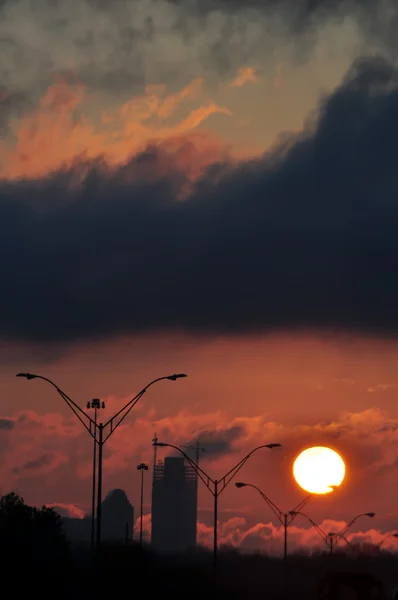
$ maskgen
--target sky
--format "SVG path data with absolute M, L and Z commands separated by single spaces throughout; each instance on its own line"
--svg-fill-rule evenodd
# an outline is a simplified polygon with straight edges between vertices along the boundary
M 86 432 L 48 384 L 14 378 L 19 370 L 47 376 L 83 407 L 93 398 L 105 400 L 104 421 L 151 380 L 177 371 L 189 374 L 186 380 L 160 382 L 152 387 L 105 446 L 104 492 L 121 486 L 139 511 L 139 462 L 153 463 L 152 436 L 173 444 L 202 443 L 201 465 L 218 478 L 257 444 L 279 442 L 282 449 L 257 452 L 238 477 L 259 486 L 282 510 L 291 510 L 304 496 L 292 477 L 292 461 L 301 450 L 312 444 L 328 445 L 344 455 L 348 476 L 337 492 L 310 500 L 305 511 L 327 530 L 335 530 L 357 514 L 374 510 L 376 518 L 358 520 L 352 531 L 355 540 L 377 541 L 397 527 L 398 410 L 396 406 L 398 343 L 397 235 L 398 79 L 396 28 L 398 11 L 394 1 L 280 0 L 71 0 L 66 4 L 53 0 L 0 0 L 0 391 L 0 492 L 16 491 L 32 504 L 58 505 L 67 514 L 81 515 L 90 509 L 92 443 Z M 281 549 L 282 531 L 259 495 L 230 485 L 220 498 L 220 541 L 244 548 Z M 199 542 L 211 543 L 212 504 L 208 489 L 199 493 Z M 290 533 L 292 547 L 322 543 L 304 519 L 296 519 Z M 150 471 L 145 483 L 145 533 L 150 531 Z

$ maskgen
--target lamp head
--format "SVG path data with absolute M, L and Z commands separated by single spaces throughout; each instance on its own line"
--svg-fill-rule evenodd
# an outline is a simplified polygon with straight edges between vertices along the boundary
M 156 441 L 154 441 L 153 444 L 153 446 L 162 447 L 164 447 L 168 445 L 168 444 Z
M 166 377 L 166 379 L 173 381 L 175 381 L 180 378 L 184 378 L 188 376 L 187 375 L 183 373 L 179 373 L 181 374 L 174 374 Z
M 247 486 L 248 484 L 241 482 L 236 482 L 235 485 L 237 488 L 241 488 Z
M 16 377 L 22 377 L 28 379 L 26 380 L 30 380 L 33 379 L 37 377 L 37 375 L 29 373 L 22 373 L 24 372 L 16 374 Z
M 365 513 L 364 516 L 367 516 L 371 518 L 375 517 L 375 513 L 373 512 L 367 512 L 369 513 Z
M 266 444 L 266 447 L 270 449 L 277 448 L 278 448 L 282 446 L 280 443 L 269 443 L 271 444 Z

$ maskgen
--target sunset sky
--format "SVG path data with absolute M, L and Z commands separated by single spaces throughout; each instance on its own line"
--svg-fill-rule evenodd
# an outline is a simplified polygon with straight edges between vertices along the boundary
M 104 494 L 115 486 L 125 489 L 138 514 L 140 461 L 153 462 L 152 436 L 177 445 L 202 441 L 202 466 L 217 478 L 260 443 L 280 442 L 282 449 L 258 452 L 239 475 L 239 479 L 259 486 L 282 510 L 291 510 L 304 495 L 292 478 L 292 462 L 301 449 L 313 444 L 330 445 L 344 456 L 348 473 L 340 490 L 307 504 L 306 513 L 334 532 L 358 513 L 375 511 L 375 519 L 358 521 L 355 539 L 379 541 L 386 533 L 398 531 L 398 201 L 398 84 L 397 43 L 398 9 L 395 1 L 215 0 L 0 0 L 0 391 L 0 492 L 16 491 L 29 503 L 56 505 L 68 514 L 81 515 L 90 509 L 92 443 L 52 388 L 39 381 L 16 380 L 17 371 L 37 372 L 53 380 L 83 407 L 94 397 L 105 400 L 104 421 L 153 378 L 184 371 L 188 379 L 154 385 L 105 447 Z M 220 497 L 220 541 L 248 548 L 279 549 L 283 534 L 259 495 L 232 485 Z M 199 542 L 211 541 L 212 506 L 210 493 L 203 487 L 199 497 Z M 291 545 L 322 543 L 304 520 L 296 520 L 291 530 Z M 146 479 L 145 527 L 150 528 L 150 471 Z

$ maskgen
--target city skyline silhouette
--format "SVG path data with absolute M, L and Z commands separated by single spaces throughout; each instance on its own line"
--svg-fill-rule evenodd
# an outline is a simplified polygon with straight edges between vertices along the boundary
M 393 576 L 398 549 L 398 277 L 398 81 L 397 48 L 398 2 L 394 0 L 157 0 L 0 0 L 0 524 L 6 573 L 26 563 L 26 576 L 15 585 L 45 586 L 49 596 L 67 600 L 121 594 L 134 562 L 154 595 L 181 594 L 188 581 L 197 581 L 191 600 L 213 592 L 223 597 L 285 600 L 299 581 L 305 599 L 319 566 L 326 594 L 342 594 L 355 566 L 375 577 L 357 582 L 380 596 L 383 583 L 389 598 L 398 585 Z M 316 470 L 307 460 L 315 447 L 323 456 Z

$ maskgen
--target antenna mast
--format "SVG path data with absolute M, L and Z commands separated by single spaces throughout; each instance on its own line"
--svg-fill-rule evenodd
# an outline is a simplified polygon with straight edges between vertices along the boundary
M 154 450 L 153 469 L 153 482 L 155 478 L 156 465 L 157 463 L 157 441 L 158 443 L 157 433 L 155 432 L 152 442 Z

